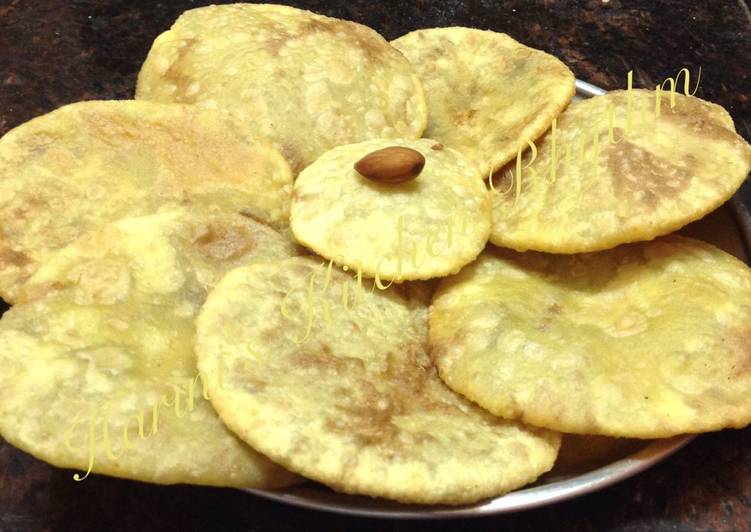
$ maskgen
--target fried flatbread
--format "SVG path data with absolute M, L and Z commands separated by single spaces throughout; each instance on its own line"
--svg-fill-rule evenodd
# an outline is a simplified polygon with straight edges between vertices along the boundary
M 296 239 L 322 256 L 353 269 L 362 271 L 365 276 L 398 281 L 434 278 L 456 272 L 476 257 L 485 246 L 490 228 L 490 197 L 475 168 L 457 152 L 428 139 L 421 139 L 416 141 L 380 139 L 336 148 L 326 153 L 299 175 L 294 185 L 290 224 Z M 404 146 L 420 152 L 426 160 L 423 170 L 415 180 L 395 185 L 376 183 L 362 176 L 354 168 L 354 164 L 367 154 L 391 146 Z
M 704 242 L 670 235 L 651 242 L 631 244 L 598 253 L 569 256 L 490 250 L 456 276 L 445 280 L 437 290 L 430 310 L 430 338 L 433 358 L 445 383 L 497 415 L 564 432 L 638 438 L 663 438 L 679 434 L 745 427 L 751 420 L 751 270 L 739 260 Z
M 690 96 L 676 95 L 674 108 L 670 108 L 670 97 L 662 94 L 659 118 L 655 114 L 655 91 L 633 90 L 631 102 L 631 128 L 628 127 L 628 91 L 616 91 L 573 104 L 559 117 L 554 151 L 553 135 L 549 132 L 539 143 L 535 159 L 530 151 L 525 157 L 520 180 L 514 167 L 498 178 L 493 196 L 493 227 L 490 239 L 494 244 L 520 251 L 533 250 L 557 253 L 575 253 L 602 250 L 624 243 L 651 239 L 674 231 L 714 210 L 731 197 L 745 179 L 751 167 L 751 146 L 733 131 L 731 118 L 721 107 Z M 609 108 L 613 109 L 611 129 Z
M 392 45 L 405 54 L 417 71 L 424 87 L 428 104 L 428 126 L 424 135 L 459 151 L 473 163 L 485 177 L 516 157 L 518 149 L 527 149 L 527 141 L 534 141 L 549 128 L 553 120 L 570 102 L 575 92 L 574 74 L 556 57 L 524 45 L 505 34 L 464 27 L 448 27 L 417 30 L 392 41 Z
M 19 302 L 0 319 L 0 432 L 8 442 L 55 466 L 162 484 L 184 483 L 241 487 L 272 487 L 290 484 L 296 477 L 262 457 L 231 434 L 220 421 L 204 394 L 193 351 L 194 319 L 210 287 L 225 270 L 258 260 L 277 260 L 292 255 L 294 247 L 271 229 L 236 214 L 201 214 L 182 211 L 125 219 L 86 234 L 54 255 L 24 286 Z
M 268 144 L 251 143 L 246 135 L 238 134 L 221 114 L 188 106 L 129 101 L 92 101 L 69 105 L 15 128 L 0 139 L 0 296 L 12 303 L 21 284 L 56 251 L 86 231 L 120 218 L 151 214 L 167 202 L 198 205 L 220 211 L 241 211 L 261 221 L 280 227 L 288 223 L 292 178 L 290 169 L 279 153 Z
M 438 377 L 426 351 L 426 306 L 394 289 L 383 292 L 364 290 L 345 307 L 342 300 L 358 292 L 354 279 L 335 269 L 328 280 L 320 259 L 298 257 L 274 264 L 256 264 L 229 272 L 211 293 L 197 321 L 196 351 L 202 373 L 218 379 L 219 367 L 223 368 L 223 385 L 212 391 L 212 402 L 225 423 L 248 443 L 287 468 L 343 492 L 384 497 L 412 503 L 460 504 L 505 492 L 528 483 L 552 467 L 560 441 L 558 434 L 495 418 L 447 389 Z
M 280 5 L 233 4 L 198 8 L 184 12 L 169 30 L 157 37 L 139 74 L 135 98 L 165 102 L 193 103 L 225 110 L 251 133 L 271 139 L 297 173 L 323 153 L 336 146 L 381 137 L 418 138 L 425 129 L 427 114 L 423 89 L 409 62 L 375 31 L 362 25 Z

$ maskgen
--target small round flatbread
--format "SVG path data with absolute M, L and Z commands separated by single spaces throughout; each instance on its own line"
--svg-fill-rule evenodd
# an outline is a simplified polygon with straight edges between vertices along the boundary
M 490 197 L 476 169 L 457 152 L 429 139 L 393 141 L 388 138 L 335 148 L 326 153 L 299 175 L 294 185 L 290 225 L 296 239 L 319 254 L 337 263 L 363 272 L 365 276 L 398 281 L 434 278 L 454 273 L 477 256 L 486 244 L 490 228 Z M 397 185 L 377 183 L 359 174 L 353 165 L 368 153 L 392 146 L 408 147 L 421 153 L 425 158 L 425 166 L 417 179 Z
M 745 264 L 711 245 L 684 237 L 670 236 L 646 243 L 630 244 L 599 253 L 571 256 L 492 250 L 457 275 L 444 281 L 435 295 L 430 312 L 431 353 L 445 383 L 497 415 L 565 432 L 639 438 L 664 438 L 679 434 L 745 427 L 751 419 L 751 271 Z
M 493 197 L 493 227 L 490 239 L 494 244 L 520 251 L 533 250 L 557 253 L 577 253 L 608 249 L 623 243 L 647 240 L 672 232 L 716 209 L 738 189 L 751 169 L 751 146 L 733 131 L 731 118 L 722 107 L 689 96 L 675 95 L 675 107 L 671 109 L 669 95 L 662 93 L 659 118 L 655 114 L 656 92 L 633 89 L 631 97 L 631 129 L 628 125 L 629 91 L 616 91 L 573 104 L 558 118 L 555 146 L 557 165 L 553 165 L 553 136 L 550 132 L 538 144 L 535 158 L 530 150 L 524 158 L 521 180 L 513 168 L 495 181 Z M 611 115 L 613 123 L 611 140 L 609 136 Z M 599 141 L 599 155 L 593 140 Z
M 194 320 L 210 286 L 228 269 L 259 260 L 277 260 L 293 255 L 293 246 L 271 229 L 236 214 L 211 215 L 180 211 L 126 219 L 87 233 L 52 257 L 24 286 L 19 303 L 4 314 L 0 323 L 0 433 L 9 443 L 53 465 L 160 484 L 182 483 L 240 487 L 271 487 L 288 485 L 297 478 L 260 455 L 231 434 L 217 417 L 206 397 L 193 350 Z
M 189 106 L 130 101 L 92 101 L 69 105 L 25 123 L 6 134 L 0 141 L 0 296 L 12 303 L 21 284 L 56 251 L 90 229 L 126 217 L 152 214 L 166 202 L 198 205 L 219 211 L 242 212 L 263 222 L 283 228 L 288 222 L 292 178 L 290 169 L 280 154 L 268 144 L 254 143 L 234 129 L 222 114 Z
M 155 40 L 138 77 L 136 98 L 165 102 L 192 103 L 225 110 L 251 133 L 271 139 L 297 173 L 323 153 L 336 146 L 381 137 L 418 138 L 426 128 L 427 112 L 423 89 L 409 62 L 376 32 L 366 26 L 280 5 L 233 4 L 198 8 L 184 12 L 171 28 Z
M 426 351 L 426 305 L 402 295 L 400 289 L 358 292 L 354 279 L 335 269 L 326 282 L 326 269 L 319 259 L 298 257 L 274 264 L 256 264 L 229 272 L 211 293 L 197 321 L 196 351 L 202 373 L 216 378 L 222 367 L 223 383 L 212 395 L 212 402 L 224 422 L 252 446 L 289 469 L 343 492 L 384 497 L 404 502 L 454 504 L 474 501 L 521 487 L 552 467 L 561 438 L 558 434 L 495 418 L 449 390 L 439 379 Z
M 418 29 L 391 42 L 409 59 L 422 81 L 428 103 L 428 126 L 424 135 L 459 151 L 473 163 L 485 177 L 516 157 L 518 149 L 527 150 L 527 141 L 534 141 L 549 128 L 553 120 L 570 102 L 575 92 L 575 76 L 557 57 L 524 45 L 505 34 L 462 27 Z

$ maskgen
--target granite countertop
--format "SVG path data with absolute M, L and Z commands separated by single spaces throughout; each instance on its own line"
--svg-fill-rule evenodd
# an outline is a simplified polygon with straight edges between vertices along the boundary
M 751 528 L 751 429 L 705 434 L 674 456 L 641 475 L 591 495 L 557 505 L 511 515 L 428 523 L 367 520 L 304 510 L 273 503 L 237 491 L 186 486 L 165 487 L 97 476 L 80 483 L 73 482 L 71 472 L 56 469 L 0 442 L 0 530 L 202 529 L 299 530 L 494 530 L 738 530 Z M 744 0 L 702 2 L 638 0 L 559 1 L 551 0 L 452 0 L 440 1 L 304 0 L 285 3 L 368 24 L 390 39 L 414 29 L 434 26 L 463 25 L 504 31 L 527 45 L 553 53 L 567 63 L 579 78 L 607 89 L 624 88 L 628 70 L 634 70 L 635 85 L 652 86 L 686 66 L 693 73 L 703 68 L 699 96 L 724 105 L 733 116 L 738 132 L 751 141 L 751 12 Z M 0 0 L 0 134 L 30 118 L 77 100 L 132 97 L 136 74 L 154 37 L 169 26 L 181 11 L 208 3 L 191 1 Z M 740 195 L 751 206 L 748 182 Z

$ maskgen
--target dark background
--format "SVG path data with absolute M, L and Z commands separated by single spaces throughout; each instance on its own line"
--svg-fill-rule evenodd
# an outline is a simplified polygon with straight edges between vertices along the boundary
M 292 508 L 235 491 L 184 486 L 162 487 L 95 476 L 82 483 L 73 482 L 70 471 L 56 470 L 0 441 L 0 530 L 203 529 L 276 531 L 415 530 L 625 530 L 751 530 L 751 429 L 703 435 L 678 454 L 645 473 L 600 492 L 551 507 L 491 518 L 434 522 L 403 522 L 359 519 Z M 282 2 L 370 25 L 389 39 L 421 27 L 462 25 L 502 31 L 527 44 L 561 57 L 579 78 L 607 89 L 624 88 L 628 70 L 634 70 L 635 85 L 651 87 L 686 66 L 694 74 L 702 67 L 701 87 L 697 95 L 725 106 L 733 116 L 738 132 L 751 141 L 751 13 L 744 0 L 695 2 L 689 0 L 583 1 L 377 1 L 352 0 L 322 1 Z M 210 2 L 164 1 L 13 0 L 0 2 L 0 134 L 32 117 L 77 100 L 132 97 L 136 75 L 153 39 L 170 25 L 181 11 Z M 741 197 L 750 206 L 748 182 Z

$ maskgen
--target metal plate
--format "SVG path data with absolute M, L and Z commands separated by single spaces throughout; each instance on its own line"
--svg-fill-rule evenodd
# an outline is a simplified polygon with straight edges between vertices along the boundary
M 383 518 L 422 519 L 477 517 L 529 509 L 577 497 L 603 488 L 640 473 L 663 460 L 690 442 L 696 436 L 686 435 L 668 439 L 647 441 L 578 436 L 565 436 L 559 458 L 554 469 L 529 486 L 503 496 L 460 507 L 411 505 L 381 499 L 337 493 L 319 484 L 309 482 L 298 486 L 277 490 L 245 489 L 250 493 L 269 499 L 305 508 L 352 515 Z M 751 245 L 751 217 L 737 196 L 723 208 L 684 228 L 681 232 L 712 243 L 748 262 Z M 604 90 L 585 82 L 576 80 L 577 93 L 575 100 L 603 94 Z

